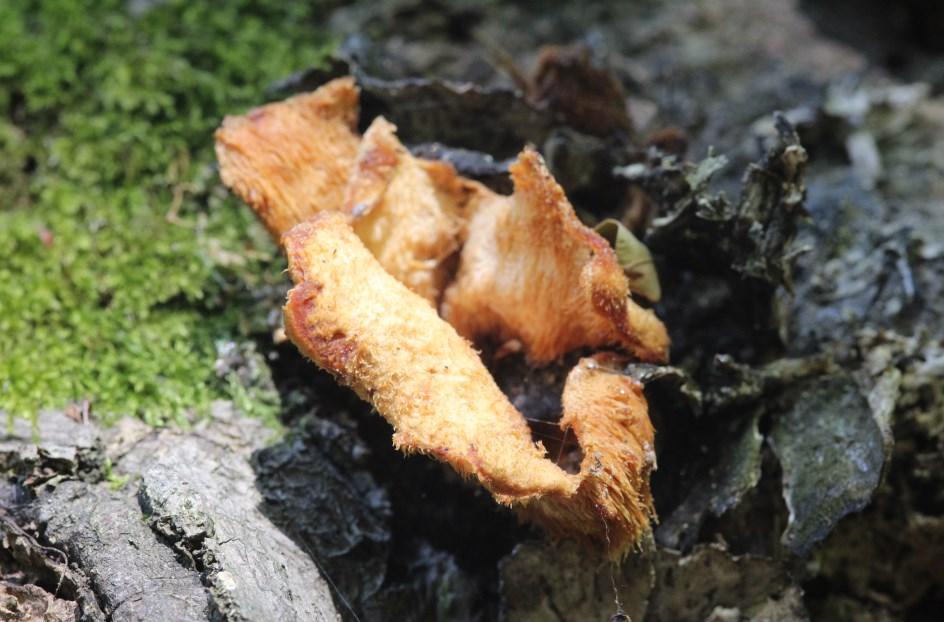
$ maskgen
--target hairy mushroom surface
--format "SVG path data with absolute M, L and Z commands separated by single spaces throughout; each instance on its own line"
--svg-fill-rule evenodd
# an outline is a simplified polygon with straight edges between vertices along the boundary
M 324 213 L 290 230 L 283 240 L 295 286 L 289 293 L 284 311 L 287 334 L 303 353 L 371 403 L 395 427 L 394 444 L 402 451 L 428 453 L 453 466 L 460 473 L 477 478 L 498 500 L 505 503 L 551 492 L 567 496 L 576 490 L 577 481 L 544 456 L 543 448 L 533 442 L 528 424 L 500 390 L 472 347 L 449 326 L 425 300 L 391 276 L 364 246 L 340 213 Z
M 352 78 L 338 78 L 310 93 L 298 95 L 283 101 L 259 107 L 242 116 L 227 116 L 215 135 L 216 150 L 222 180 L 252 208 L 276 239 L 296 224 L 320 212 L 341 209 L 348 178 L 357 154 L 359 139 L 356 130 L 359 108 L 359 94 Z
M 640 383 L 620 372 L 626 359 L 605 352 L 580 360 L 567 376 L 562 397 L 563 415 L 559 425 L 565 433 L 572 430 L 583 454 L 579 475 L 580 481 L 576 494 L 568 496 L 553 494 L 545 495 L 517 507 L 520 516 L 539 524 L 554 536 L 575 537 L 604 544 L 608 553 L 615 558 L 625 554 L 648 528 L 655 513 L 649 482 L 650 473 L 655 468 L 654 429 L 648 416 L 648 407 Z
M 346 188 L 343 211 L 349 215 L 355 232 L 387 271 L 414 291 L 433 303 L 437 303 L 448 278 L 445 261 L 459 249 L 464 228 L 464 211 L 471 189 L 465 189 L 454 169 L 448 164 L 422 161 L 412 156 L 396 137 L 396 127 L 379 116 L 372 123 L 365 133 L 359 148 L 357 159 Z
M 580 222 L 562 189 L 552 177 L 539 154 L 531 148 L 525 149 L 511 169 L 515 190 L 511 197 L 493 195 L 481 198 L 468 224 L 468 236 L 462 251 L 457 278 L 446 290 L 442 310 L 443 317 L 470 340 L 496 336 L 501 342 L 518 340 L 531 361 L 544 364 L 578 348 L 620 346 L 643 361 L 660 362 L 667 359 L 669 340 L 664 324 L 651 312 L 631 301 L 628 282 L 615 254 L 606 240 Z
M 583 359 L 569 375 L 564 389 L 562 430 L 572 429 L 584 453 L 580 473 L 571 476 L 545 456 L 544 447 L 533 442 L 526 420 L 507 400 L 471 346 L 421 298 L 387 273 L 357 237 L 341 213 L 323 213 L 289 231 L 283 240 L 295 286 L 289 293 L 284 310 L 287 334 L 302 352 L 372 404 L 395 428 L 394 444 L 401 451 L 427 453 L 450 465 L 463 475 L 476 477 L 500 503 L 516 506 L 522 516 L 547 528 L 551 533 L 603 543 L 611 557 L 623 555 L 647 527 L 652 510 L 648 479 L 653 463 L 653 431 L 639 383 L 618 372 L 618 359 L 605 354 Z
M 313 92 L 257 108 L 244 115 L 227 117 L 216 133 L 216 149 L 223 181 L 251 206 L 277 240 L 293 226 L 321 212 L 338 211 L 347 215 L 357 234 L 391 274 L 436 306 L 448 279 L 446 261 L 458 251 L 465 232 L 465 209 L 470 200 L 481 192 L 481 186 L 458 176 L 450 164 L 415 158 L 397 139 L 395 126 L 378 116 L 361 138 L 356 132 L 359 93 L 351 78 L 344 78 L 332 81 Z

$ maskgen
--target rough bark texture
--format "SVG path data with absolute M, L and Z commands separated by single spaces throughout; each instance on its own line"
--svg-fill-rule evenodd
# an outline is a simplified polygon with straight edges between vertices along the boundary
M 35 431 L 21 424 L 0 445 L 3 468 L 13 476 L 4 505 L 5 552 L 40 587 L 77 603 L 75 620 L 138 622 L 162 620 L 339 620 L 328 588 L 314 560 L 264 515 L 251 459 L 252 450 L 266 437 L 266 431 L 250 421 L 233 422 L 225 409 L 193 432 L 153 431 L 133 420 L 126 420 L 106 432 L 91 424 L 78 423 L 61 413 L 44 413 Z
M 110 621 L 140 622 L 161 617 L 186 622 L 210 619 L 211 600 L 197 573 L 183 566 L 175 553 L 146 523 L 139 505 L 125 494 L 115 493 L 104 486 L 69 480 L 60 483 L 50 492 L 41 495 L 35 503 L 36 521 L 43 529 L 43 539 L 51 546 L 60 547 L 68 556 L 70 562 L 86 573 L 103 611 Z
M 331 602 L 329 589 L 312 559 L 261 512 L 262 496 L 256 488 L 254 472 L 246 456 L 234 455 L 232 447 L 190 437 L 176 440 L 161 450 L 157 458 L 142 474 L 140 498 L 152 527 L 183 551 L 192 554 L 195 565 L 201 572 L 215 604 L 225 620 L 252 620 L 273 619 L 295 621 L 339 619 Z

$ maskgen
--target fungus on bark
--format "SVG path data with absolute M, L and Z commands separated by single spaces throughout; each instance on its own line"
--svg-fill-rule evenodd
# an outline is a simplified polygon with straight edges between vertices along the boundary
M 600 352 L 582 359 L 568 375 L 562 398 L 561 431 L 572 432 L 582 451 L 579 473 L 571 474 L 547 457 L 544 445 L 533 441 L 528 424 L 498 387 L 469 340 L 493 339 L 519 344 L 534 365 L 549 362 L 577 349 L 615 347 L 645 361 L 664 361 L 669 350 L 666 329 L 654 314 L 631 301 L 628 280 L 609 242 L 580 222 L 562 190 L 533 149 L 526 148 L 511 169 L 515 192 L 507 197 L 458 175 L 450 165 L 414 157 L 397 139 L 393 125 L 377 117 L 362 137 L 356 136 L 357 91 L 351 79 L 339 79 L 315 91 L 226 120 L 216 136 L 222 177 L 256 212 L 285 248 L 294 285 L 284 309 L 287 334 L 302 352 L 373 405 L 394 426 L 394 444 L 401 451 L 427 453 L 480 482 L 499 501 L 554 535 L 604 543 L 610 557 L 623 556 L 638 540 L 654 515 L 648 475 L 655 466 L 653 431 L 640 385 L 620 371 L 626 355 Z M 455 275 L 450 272 L 448 258 L 459 256 Z

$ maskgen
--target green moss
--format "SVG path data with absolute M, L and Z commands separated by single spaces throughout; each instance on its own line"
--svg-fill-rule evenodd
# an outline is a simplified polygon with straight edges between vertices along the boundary
M 274 248 L 250 214 L 222 189 L 215 174 L 211 134 L 223 115 L 257 104 L 266 83 L 321 60 L 329 47 L 314 26 L 317 7 L 269 1 L 215 3 L 208 0 L 162 2 L 140 15 L 129 15 L 124 1 L 23 1 L 0 4 L 0 409 L 17 416 L 33 417 L 37 411 L 87 399 L 100 417 L 133 413 L 154 424 L 185 421 L 190 414 L 204 412 L 213 399 L 233 399 L 245 410 L 270 415 L 278 406 L 269 380 L 259 378 L 248 384 L 214 370 L 218 343 L 249 340 L 264 322 L 253 293 L 281 279 Z

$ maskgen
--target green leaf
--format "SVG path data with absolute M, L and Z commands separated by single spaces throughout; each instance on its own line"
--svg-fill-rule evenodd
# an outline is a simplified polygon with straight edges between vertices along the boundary
M 606 219 L 598 224 L 594 230 L 608 241 L 615 251 L 619 262 L 629 280 L 629 286 L 631 291 L 653 302 L 658 302 L 661 297 L 661 289 L 656 269 L 648 248 L 634 236 L 632 232 L 620 222 L 614 219 Z

